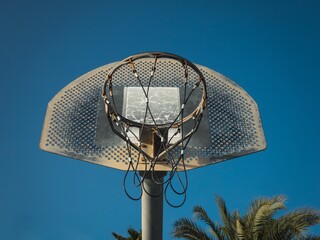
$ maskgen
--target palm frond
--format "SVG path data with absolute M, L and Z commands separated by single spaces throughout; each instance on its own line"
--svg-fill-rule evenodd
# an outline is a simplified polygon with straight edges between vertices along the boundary
M 236 227 L 236 238 L 239 240 L 245 240 L 245 233 L 242 225 L 239 218 L 239 214 L 238 211 L 235 211 Z
M 115 238 L 117 240 L 125 240 L 128 238 L 125 238 L 118 234 L 114 232 L 112 232 L 112 234 Z
M 216 195 L 215 196 L 215 197 L 218 207 L 220 215 L 221 220 L 223 225 L 220 227 L 223 234 L 227 236 L 230 240 L 235 238 L 236 232 L 236 225 L 235 220 L 231 215 L 227 209 L 225 200 L 223 198 Z
M 290 212 L 283 216 L 278 219 L 277 218 L 278 226 L 283 226 L 284 230 L 289 231 L 291 232 L 293 236 L 298 237 L 302 236 L 303 237 L 306 235 L 308 228 L 317 224 L 320 224 L 320 211 L 308 208 L 300 208 L 302 209 L 295 210 Z
M 261 239 L 261 235 L 262 237 L 264 233 L 264 231 L 272 218 L 272 217 L 277 210 L 285 208 L 283 201 L 276 202 L 274 201 L 270 201 L 272 202 L 267 202 L 258 209 L 254 218 L 253 221 L 252 231 L 253 239 Z
M 129 233 L 129 237 L 124 237 L 114 232 L 112 232 L 112 235 L 116 238 L 114 239 L 121 240 L 140 240 L 142 239 L 142 235 L 141 231 L 139 232 L 134 229 L 135 228 L 129 227 L 127 231 Z
M 204 222 L 208 225 L 210 226 L 212 234 L 219 240 L 224 240 L 223 234 L 222 233 L 219 227 L 212 221 L 203 207 L 199 206 L 195 206 L 193 210 L 195 219 L 200 220 Z
M 242 218 L 241 217 L 243 224 L 244 230 L 247 237 L 247 239 L 254 239 L 253 236 L 253 228 L 255 220 L 257 213 L 262 206 L 268 205 L 272 205 L 276 203 L 280 203 L 279 209 L 284 208 L 284 203 L 286 199 L 287 198 L 283 195 L 279 195 L 271 198 L 265 197 L 261 197 L 253 200 L 249 205 L 248 209 Z M 273 212 L 269 213 L 271 218 Z
M 209 240 L 213 239 L 234 240 L 320 240 L 318 236 L 307 235 L 308 228 L 312 226 L 320 223 L 320 212 L 313 209 L 304 208 L 292 211 L 277 219 L 274 218 L 274 215 L 277 211 L 285 208 L 285 203 L 286 198 L 282 195 L 270 198 L 262 197 L 253 201 L 245 215 L 241 217 L 238 211 L 233 211 L 232 214 L 227 210 L 226 203 L 221 197 L 215 196 L 221 219 L 221 223 L 211 220 L 204 208 L 200 206 L 195 206 L 193 210 L 194 214 L 195 220 L 199 220 L 206 224 L 210 227 L 211 231 L 207 232 L 197 225 L 195 221 L 185 218 L 176 221 L 172 235 L 173 237 L 182 238 L 190 240 Z
M 320 236 L 307 236 L 303 239 L 306 240 L 320 240 Z
M 249 219 L 254 219 L 255 216 L 257 211 L 261 208 L 261 206 L 267 205 L 271 205 L 277 203 L 283 203 L 283 206 L 286 199 L 287 198 L 283 195 L 278 195 L 271 198 L 265 197 L 261 197 L 253 200 L 250 204 L 248 209 L 246 213 L 246 217 Z
M 208 236 L 206 232 L 199 227 L 196 223 L 191 220 L 187 218 L 181 218 L 174 223 L 174 228 L 172 232 L 172 236 L 178 238 L 184 238 L 190 240 L 200 240 L 198 239 L 205 240 L 214 240 L 209 236 Z
M 130 236 L 133 240 L 137 240 L 141 235 L 141 232 L 139 232 L 133 228 L 131 227 L 129 227 L 128 232 Z

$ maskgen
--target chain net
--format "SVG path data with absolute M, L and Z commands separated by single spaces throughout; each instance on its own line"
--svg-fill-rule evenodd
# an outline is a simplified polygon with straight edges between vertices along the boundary
M 117 63 L 107 74 L 102 94 L 109 123 L 113 132 L 125 142 L 128 167 L 125 174 L 123 183 L 125 192 L 132 200 L 139 200 L 144 192 L 150 195 L 144 188 L 144 181 L 148 176 L 157 184 L 162 185 L 163 192 L 158 193 L 164 195 L 168 204 L 175 207 L 181 206 L 185 201 L 188 182 L 185 164 L 185 152 L 190 140 L 199 127 L 206 104 L 207 94 L 205 79 L 201 72 L 193 63 L 179 56 L 166 53 L 153 52 L 131 56 Z M 183 196 L 180 204 L 174 204 L 168 199 L 167 193 L 171 189 L 175 194 Z M 166 66 L 172 68 L 171 64 L 180 73 L 180 77 L 171 79 L 166 70 Z M 139 194 L 135 195 L 130 194 L 127 188 L 128 180 L 136 187 L 140 189 Z M 170 171 L 163 180 L 164 173 L 156 170 L 159 164 L 170 166 Z M 125 87 L 120 98 L 114 86 L 121 86 Z M 150 69 L 149 73 L 144 69 Z

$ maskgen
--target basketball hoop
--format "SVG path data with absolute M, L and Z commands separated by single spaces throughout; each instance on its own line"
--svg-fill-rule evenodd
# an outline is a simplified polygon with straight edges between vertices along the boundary
M 162 183 L 161 179 L 164 172 L 170 173 L 163 182 L 165 189 L 170 189 L 174 178 L 178 179 L 179 185 L 183 186 L 181 191 L 176 192 L 185 194 L 187 183 L 186 170 L 194 169 L 263 150 L 267 147 L 257 105 L 250 95 L 234 82 L 221 74 L 204 66 L 194 64 L 183 58 L 173 54 L 156 52 L 135 55 L 118 62 L 105 65 L 89 72 L 70 83 L 54 96 L 48 105 L 41 136 L 40 148 L 46 151 L 97 164 L 126 171 L 124 182 L 128 179 L 128 173 L 133 173 L 136 185 L 141 188 L 147 173 L 157 183 Z M 185 176 L 180 177 L 179 172 Z
M 138 182 L 137 186 L 142 187 L 146 174 L 149 174 L 156 184 L 165 184 L 165 193 L 169 186 L 177 195 L 186 194 L 187 184 L 187 180 L 185 162 L 185 151 L 192 136 L 196 132 L 201 121 L 206 104 L 207 94 L 206 85 L 204 77 L 200 70 L 191 62 L 179 56 L 167 53 L 152 52 L 131 56 L 117 63 L 109 73 L 107 74 L 102 93 L 105 104 L 105 108 L 112 131 L 123 140 L 126 144 L 128 163 L 127 173 L 125 174 L 124 183 L 125 192 L 132 199 L 138 200 L 141 196 L 135 198 L 128 193 L 125 183 L 130 170 L 135 172 L 134 177 L 136 181 L 138 175 L 136 172 L 140 171 L 141 178 Z M 128 75 L 127 79 L 122 79 L 122 83 L 127 87 L 123 98 L 130 100 L 124 102 L 121 110 L 114 96 L 113 81 L 116 76 L 118 71 L 127 71 L 130 67 L 132 76 Z M 181 77 L 175 79 L 173 84 L 166 82 L 165 86 L 172 86 L 170 87 L 161 87 L 161 83 L 168 80 L 164 79 L 163 72 L 157 73 L 157 64 L 164 64 L 169 58 L 173 65 L 178 64 L 178 69 L 180 66 Z M 181 172 L 182 170 L 186 180 L 184 185 L 181 180 L 183 191 L 178 191 L 173 187 L 172 180 L 177 175 L 178 167 Z M 171 170 L 168 178 L 165 182 L 159 181 L 157 168 L 159 164 L 168 166 Z M 143 72 L 139 69 L 141 61 L 150 63 L 149 75 L 145 75 L 145 66 L 143 66 Z M 125 110 L 129 110 L 133 109 L 130 114 Z M 168 92 L 172 94 L 167 95 L 168 101 L 165 97 Z M 167 202 L 172 206 L 166 197 Z M 136 100 L 135 104 L 131 103 Z
M 137 200 L 141 198 L 142 212 L 142 234 L 144 240 L 161 240 L 163 219 L 163 195 L 170 206 L 179 207 L 185 202 L 188 185 L 187 170 L 195 169 L 264 150 L 266 143 L 258 106 L 252 97 L 236 83 L 219 73 L 202 65 L 195 64 L 177 55 L 159 52 L 150 52 L 132 56 L 118 62 L 104 65 L 81 76 L 66 86 L 56 94 L 48 104 L 40 141 L 40 148 L 49 152 L 125 171 L 123 183 L 126 194 L 132 199 Z M 137 196 L 128 192 L 129 176 L 132 176 L 133 188 L 141 192 Z M 168 197 L 171 192 L 183 198 L 180 203 L 173 203 Z

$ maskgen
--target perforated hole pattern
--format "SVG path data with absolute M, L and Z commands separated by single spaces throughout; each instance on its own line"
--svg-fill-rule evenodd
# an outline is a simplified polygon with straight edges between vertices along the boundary
M 101 95 L 101 90 L 107 74 L 112 68 L 113 64 L 109 64 L 88 73 L 79 78 L 60 91 L 49 104 L 40 144 L 44 150 L 91 162 L 121 169 L 125 169 L 128 159 L 125 146 L 96 146 L 95 140 L 98 116 L 98 111 Z M 186 156 L 186 162 L 190 164 L 191 168 L 195 168 L 261 150 L 265 148 L 265 141 L 258 111 L 257 106 L 251 97 L 242 89 L 232 81 L 210 69 L 197 65 L 205 77 L 208 93 L 207 107 L 206 109 L 210 128 L 211 142 L 210 146 L 187 147 Z M 182 87 L 184 75 L 183 69 L 179 63 L 168 59 L 159 59 L 153 85 L 157 87 Z M 139 86 L 129 67 L 125 64 L 113 77 L 113 86 Z M 137 66 L 141 79 L 148 79 L 153 62 L 146 59 L 138 61 Z M 197 78 L 196 74 L 191 68 L 189 74 L 191 78 Z M 190 80 L 190 84 L 195 83 Z

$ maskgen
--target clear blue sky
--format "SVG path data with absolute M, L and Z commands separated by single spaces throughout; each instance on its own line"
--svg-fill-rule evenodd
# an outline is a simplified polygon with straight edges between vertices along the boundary
M 34 1 L 1 0 L 0 5 L 0 40 L 1 100 L 0 217 L 0 240 L 94 240 L 111 239 L 111 231 L 124 233 L 129 225 L 140 229 L 140 202 L 129 201 L 122 189 L 123 172 L 43 152 L 38 147 L 39 140 L 47 103 L 60 89 L 79 76 L 102 65 L 119 60 L 136 53 L 155 50 L 175 53 L 195 62 L 213 69 L 231 78 L 246 90 L 259 104 L 268 145 L 267 151 L 189 172 L 190 184 L 187 201 L 183 207 L 174 209 L 165 204 L 164 217 L 164 239 L 169 239 L 172 223 L 181 216 L 191 216 L 192 207 L 197 204 L 203 205 L 214 219 L 219 219 L 213 193 L 224 196 L 230 209 L 238 209 L 243 212 L 253 197 L 283 194 L 288 196 L 287 206 L 291 210 L 298 207 L 308 206 L 320 209 L 319 105 L 320 73 L 320 1 L 289 0 L 285 1 L 216 1 L 158 1 L 72 1 L 60 0 Z M 320 234 L 320 228 L 313 228 L 314 232 Z

